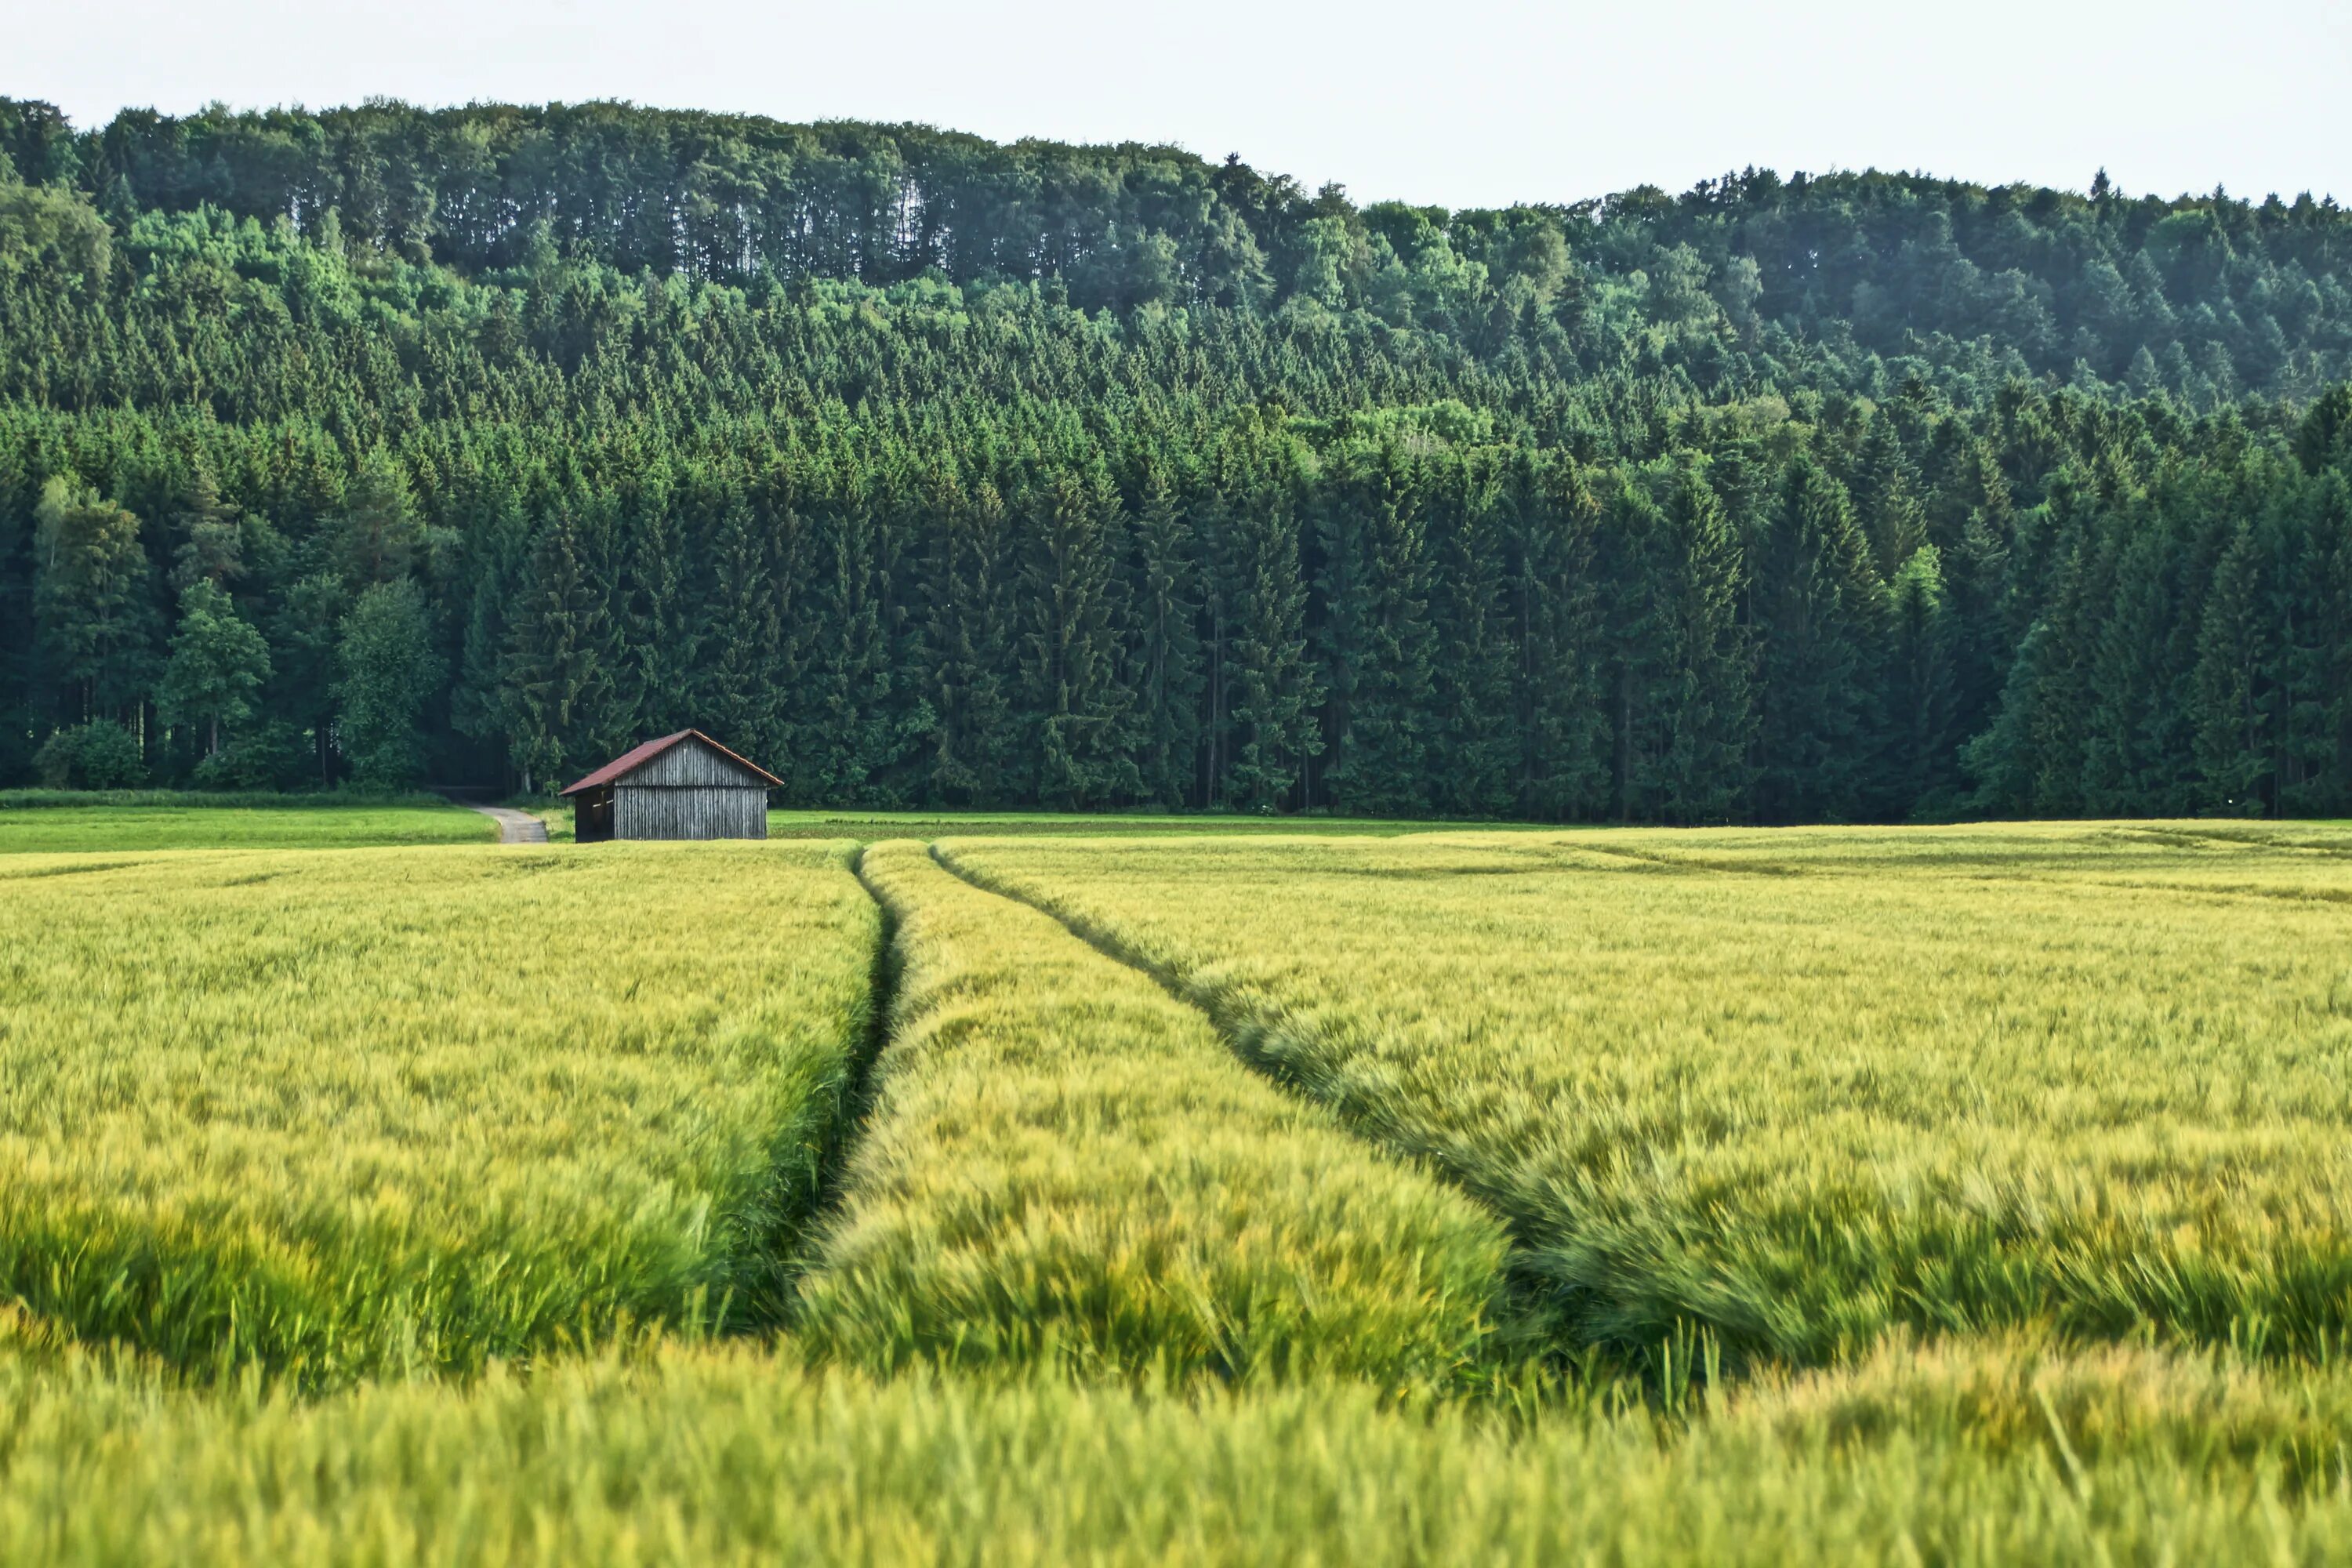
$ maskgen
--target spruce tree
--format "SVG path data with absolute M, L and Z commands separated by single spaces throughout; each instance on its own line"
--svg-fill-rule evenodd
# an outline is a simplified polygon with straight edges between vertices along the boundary
M 983 481 L 969 494 L 950 475 L 936 481 L 933 495 L 940 521 L 928 577 L 929 598 L 922 640 L 924 678 L 935 721 L 929 785 L 932 799 L 964 806 L 1002 806 L 1018 800 L 1019 746 L 1013 719 L 1013 659 L 1018 639 L 1014 562 L 1010 561 L 1006 509 L 993 484 Z
M 609 606 L 583 566 L 575 529 L 569 519 L 561 515 L 541 530 L 511 615 L 501 671 L 509 745 L 525 792 L 560 782 L 559 774 L 606 760 L 583 736 L 587 716 L 607 707 L 614 679 L 604 658 L 609 646 Z
M 1506 816 L 1514 806 L 1517 742 L 1511 678 L 1516 660 L 1505 603 L 1507 546 L 1492 475 L 1455 453 L 1430 458 L 1424 495 L 1430 590 L 1429 615 L 1433 647 L 1425 797 L 1435 810 L 1449 816 L 1488 817 Z
M 709 544 L 710 577 L 691 637 L 695 678 L 687 696 L 693 724 L 792 781 L 792 752 L 779 704 L 793 680 L 784 630 L 784 595 L 772 575 L 768 551 L 749 502 L 740 496 L 726 505 Z
M 1306 616 L 1309 596 L 1300 563 L 1300 532 L 1288 486 L 1280 475 L 1260 469 L 1246 489 L 1226 498 L 1221 510 L 1229 521 L 1223 555 L 1231 631 L 1231 718 L 1235 744 L 1223 780 L 1220 799 L 1244 810 L 1272 812 L 1293 803 L 1306 763 L 1324 749 L 1315 710 L 1326 696 L 1308 652 Z
M 2202 805 L 2232 815 L 2263 815 L 2273 783 L 2270 748 L 2271 716 L 2263 701 L 2263 672 L 2272 656 L 2272 631 L 2263 617 L 2263 550 L 2256 522 L 2243 519 L 2218 565 L 2200 618 L 2200 655 L 2191 687 L 2196 759 L 2201 780 Z
M 1150 483 L 1133 531 L 1136 562 L 1137 695 L 1142 789 L 1148 797 L 1171 808 L 1188 803 L 1194 777 L 1202 684 L 1195 545 L 1186 518 L 1162 479 L 1155 474 Z
M 1675 485 L 1651 537 L 1651 579 L 1658 596 L 1653 622 L 1656 639 L 1643 677 L 1657 734 L 1643 786 L 1663 820 L 1685 824 L 1727 821 L 1738 812 L 1747 794 L 1747 753 L 1751 728 L 1748 638 L 1737 616 L 1743 577 L 1741 552 L 1728 515 L 1703 477 L 1686 471 Z
M 1874 563 L 1881 575 L 1890 581 L 1927 541 L 1926 513 L 1916 492 L 1916 483 L 1892 417 L 1882 416 L 1872 419 L 1856 461 L 1853 494 L 1857 521 L 1870 544 Z
M 1512 673 L 1514 717 L 1519 752 L 1515 776 L 1517 810 L 1535 818 L 1561 821 L 1600 810 L 1609 731 L 1598 685 L 1601 639 L 1591 540 L 1598 509 L 1577 465 L 1564 458 L 1543 466 L 1518 455 L 1505 473 L 1501 494 L 1511 552 L 1505 598 L 1516 657 Z
M 1958 807 L 1953 740 L 1955 679 L 1950 617 L 1938 551 L 1922 543 L 1896 572 L 1890 584 L 1890 661 L 1888 669 L 1889 779 L 1893 798 L 1903 814 L 1952 815 Z
M 1412 465 L 1395 443 L 1384 440 L 1351 453 L 1332 476 L 1317 532 L 1326 609 L 1321 648 L 1331 708 L 1328 731 L 1331 758 L 1324 778 L 1326 796 L 1335 809 L 1357 814 L 1396 815 L 1428 809 L 1427 755 L 1433 719 L 1435 641 L 1429 616 L 1429 563 Z
M 1754 565 L 1754 623 L 1758 644 L 1757 799 L 1768 821 L 1853 820 L 1881 805 L 1876 779 L 1884 601 L 1847 498 L 1833 478 L 1810 459 L 1801 456 L 1790 466 Z
M 1076 474 L 1065 472 L 1038 486 L 1024 510 L 1028 533 L 1023 578 L 1027 614 L 1022 642 L 1023 710 L 1035 727 L 1034 789 L 1043 804 L 1076 809 L 1133 799 L 1143 782 L 1128 746 L 1131 694 L 1118 679 L 1122 653 L 1110 584 L 1117 562 L 1108 500 Z

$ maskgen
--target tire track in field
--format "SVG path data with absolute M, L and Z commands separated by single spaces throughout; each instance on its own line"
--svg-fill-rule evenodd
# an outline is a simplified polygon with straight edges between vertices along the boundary
M 861 842 L 849 860 L 848 868 L 876 908 L 880 921 L 868 987 L 868 1010 L 862 1038 L 853 1052 L 831 1142 L 821 1160 L 821 1173 L 814 1196 L 785 1236 L 778 1237 L 781 1273 L 780 1301 L 772 1316 L 777 1323 L 788 1327 L 800 1300 L 800 1282 L 815 1264 L 818 1241 L 842 1207 L 847 1171 L 856 1145 L 865 1133 L 874 1102 L 874 1068 L 892 1032 L 902 961 L 898 943 L 899 921 L 889 902 L 880 895 L 864 869 L 868 845 Z
M 1238 1024 L 1173 970 L 1156 962 L 1108 929 L 1066 914 L 961 864 L 936 840 L 927 847 L 932 861 L 972 888 L 1046 916 L 1095 952 L 1149 978 L 1178 1003 L 1201 1015 L 1236 1060 L 1283 1091 L 1327 1114 L 1332 1126 L 1386 1159 L 1405 1165 L 1454 1190 L 1496 1220 L 1511 1244 L 1505 1281 L 1508 1309 L 1498 1323 L 1498 1338 L 1512 1354 L 1564 1355 L 1578 1349 L 1558 1331 L 1557 1290 L 1530 1268 L 1538 1242 L 1512 1213 L 1440 1161 L 1402 1148 L 1367 1128 L 1250 1045 L 1251 1037 L 1266 1033 L 1262 1027 Z

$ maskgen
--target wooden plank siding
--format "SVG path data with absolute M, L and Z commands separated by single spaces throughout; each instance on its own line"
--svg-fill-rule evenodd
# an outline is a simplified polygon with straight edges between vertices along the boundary
M 634 775 L 614 786 L 613 832 L 620 839 L 766 838 L 767 835 L 766 793 L 763 787 L 741 785 L 642 785 Z

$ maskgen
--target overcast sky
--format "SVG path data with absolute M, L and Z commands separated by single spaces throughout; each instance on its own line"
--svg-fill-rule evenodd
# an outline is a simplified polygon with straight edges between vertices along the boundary
M 1213 158 L 1236 151 L 1261 169 L 1345 184 L 1360 201 L 1392 197 L 1455 206 L 1577 199 L 1649 182 L 1674 189 L 1734 167 L 1917 169 L 1976 180 L 2083 187 L 2101 164 L 2129 192 L 2352 193 L 2352 4 L 2345 0 L 1974 0 L 1969 5 L 1825 0 L 1792 7 L 1710 0 L 1300 4 L 1207 0 L 1163 8 L 1118 0 L 1003 0 L 998 5 L 716 4 L 692 0 L 83 0 L 10 3 L 0 94 L 51 100 L 86 127 L 131 104 L 184 112 L 207 102 L 325 106 L 383 94 L 425 103 L 606 98 L 779 116 L 919 121 L 998 138 L 1172 142 Z

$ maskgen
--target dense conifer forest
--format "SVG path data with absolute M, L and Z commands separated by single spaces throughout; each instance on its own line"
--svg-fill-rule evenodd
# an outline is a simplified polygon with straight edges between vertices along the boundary
M 1374 203 L 1166 147 L 996 143 L 912 126 L 782 122 L 610 105 L 124 114 L 80 132 L 43 103 L 0 100 L 0 782 L 270 787 L 459 782 L 542 789 L 650 734 L 697 724 L 770 765 L 799 804 L 1123 806 L 1685 822 L 1886 820 L 1983 814 L 2352 813 L 2352 221 L 2333 202 L 1981 187 L 1909 174 L 1738 173 L 1677 195 L 1645 188 L 1568 205 L 1458 212 Z

